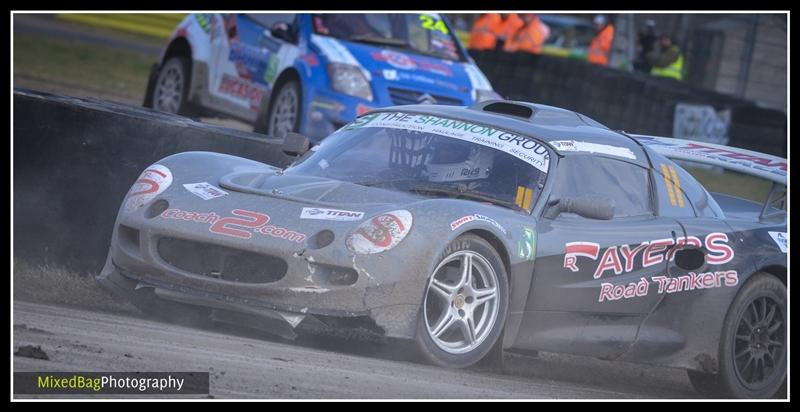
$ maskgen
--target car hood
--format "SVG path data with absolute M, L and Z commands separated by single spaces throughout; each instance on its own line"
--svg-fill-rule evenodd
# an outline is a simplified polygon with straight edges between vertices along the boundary
M 468 62 L 458 62 L 421 55 L 416 53 L 328 37 L 315 35 L 313 43 L 327 61 L 353 64 L 357 62 L 373 79 L 380 79 L 400 85 L 412 85 L 417 88 L 424 87 L 434 93 L 456 93 L 463 94 L 468 93 L 474 88 L 481 88 L 482 79 L 473 79 L 481 76 L 468 71 L 474 72 L 478 69 Z
M 220 185 L 229 190 L 323 206 L 367 206 L 372 205 L 377 206 L 391 204 L 403 204 L 425 199 L 420 196 L 406 193 L 365 186 L 343 181 L 320 177 L 285 174 L 279 171 L 245 171 L 230 174 L 221 178 Z

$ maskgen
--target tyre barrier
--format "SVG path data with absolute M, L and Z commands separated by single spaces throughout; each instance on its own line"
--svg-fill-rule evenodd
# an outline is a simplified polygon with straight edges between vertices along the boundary
M 98 272 L 105 261 L 117 212 L 128 189 L 147 166 L 168 155 L 186 151 L 210 151 L 231 154 L 282 167 L 292 162 L 280 149 L 282 140 L 223 127 L 201 123 L 189 119 L 152 110 L 95 99 L 61 96 L 15 88 L 13 104 L 13 255 L 44 263 L 55 263 L 77 271 Z
M 508 53 L 501 50 L 470 51 L 471 56 L 486 75 L 496 91 L 506 98 L 552 105 L 580 112 L 614 129 L 635 133 L 672 136 L 675 104 L 683 103 L 713 106 L 716 110 L 731 109 L 729 145 L 785 157 L 787 145 L 787 117 L 784 111 L 758 107 L 754 102 L 729 95 L 696 88 L 684 82 L 590 64 L 584 61 L 558 57 L 525 53 Z

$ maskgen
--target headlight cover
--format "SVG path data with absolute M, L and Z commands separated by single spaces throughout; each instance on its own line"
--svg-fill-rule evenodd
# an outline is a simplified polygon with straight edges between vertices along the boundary
M 411 213 L 406 210 L 396 210 L 377 215 L 362 223 L 352 232 L 348 236 L 346 240 L 346 244 L 349 250 L 359 254 L 373 254 L 382 252 L 391 249 L 401 242 L 409 232 L 413 223 L 413 218 Z
M 370 84 L 368 80 L 363 73 L 360 68 L 354 65 L 341 63 L 329 63 L 327 67 L 329 76 L 331 81 L 331 87 L 335 90 L 342 93 L 364 99 L 370 101 L 374 100 Z
M 503 97 L 494 91 L 490 89 L 476 89 L 476 103 L 488 100 L 503 100 Z
M 173 178 L 171 171 L 165 166 L 158 164 L 153 164 L 144 170 L 129 190 L 124 201 L 123 208 L 126 212 L 132 212 L 142 207 L 168 188 L 172 184 Z

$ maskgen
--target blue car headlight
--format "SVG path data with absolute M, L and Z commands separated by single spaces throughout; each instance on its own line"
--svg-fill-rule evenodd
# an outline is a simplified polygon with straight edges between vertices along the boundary
M 327 67 L 332 89 L 345 94 L 361 98 L 370 101 L 374 99 L 369 81 L 359 67 L 354 65 L 342 63 L 329 63 Z

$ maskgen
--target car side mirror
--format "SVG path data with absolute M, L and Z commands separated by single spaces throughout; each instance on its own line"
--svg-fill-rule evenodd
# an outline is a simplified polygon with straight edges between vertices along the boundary
M 562 198 L 551 201 L 544 217 L 552 219 L 556 218 L 560 213 L 574 213 L 578 215 L 589 219 L 604 220 L 609 220 L 613 218 L 615 210 L 615 204 L 613 200 L 605 196 L 595 195 L 586 195 L 574 198 Z
M 705 253 L 700 248 L 682 248 L 675 251 L 674 261 L 676 266 L 687 271 L 693 271 L 702 268 L 705 264 Z
M 286 41 L 294 44 L 294 37 L 291 29 L 291 25 L 282 21 L 277 23 L 273 24 L 270 30 L 272 37 Z
M 306 136 L 293 132 L 287 132 L 284 138 L 284 141 L 282 145 L 282 151 L 289 156 L 299 156 L 305 154 L 310 148 L 310 139 Z

